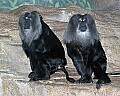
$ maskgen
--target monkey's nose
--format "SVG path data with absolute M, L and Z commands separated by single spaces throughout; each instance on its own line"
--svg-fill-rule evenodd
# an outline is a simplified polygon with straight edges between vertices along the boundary
M 79 28 L 81 32 L 85 32 L 87 30 L 87 26 L 82 26 Z

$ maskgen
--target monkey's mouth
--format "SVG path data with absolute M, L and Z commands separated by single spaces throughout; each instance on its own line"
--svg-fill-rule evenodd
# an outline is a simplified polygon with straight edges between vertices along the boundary
M 30 13 L 26 13 L 27 16 L 24 17 L 25 22 L 24 23 L 24 29 L 30 29 L 31 18 L 31 14 Z
M 80 26 L 79 29 L 81 32 L 85 32 L 87 30 L 87 26 Z
M 30 29 L 30 20 L 25 20 L 24 29 Z

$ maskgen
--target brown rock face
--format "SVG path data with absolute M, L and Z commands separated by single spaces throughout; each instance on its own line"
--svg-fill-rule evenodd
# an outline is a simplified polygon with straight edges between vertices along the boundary
M 31 6 L 24 6 L 17 9 L 9 13 L 1 12 L 0 13 L 0 96 L 92 96 L 119 96 L 120 94 L 120 79 L 119 75 L 115 76 L 110 76 L 112 80 L 113 84 L 112 85 L 104 86 L 98 91 L 96 91 L 95 87 L 95 83 L 91 84 L 71 84 L 66 81 L 65 78 L 64 74 L 62 72 L 58 72 L 51 76 L 51 79 L 47 81 L 29 82 L 27 76 L 30 71 L 31 71 L 29 63 L 29 61 L 25 55 L 22 49 L 21 45 L 21 41 L 19 36 L 18 25 L 18 19 L 21 13 L 28 11 L 32 11 L 35 10 L 39 12 L 43 17 L 45 21 L 59 38 L 62 43 L 63 37 L 63 35 L 69 19 L 72 15 L 78 13 L 82 14 L 87 13 L 91 14 L 95 19 L 96 20 L 96 24 L 98 31 L 100 34 L 102 44 L 107 56 L 108 60 L 108 67 L 107 72 L 120 72 L 120 16 L 119 11 L 105 11 L 93 12 L 82 9 L 81 8 L 77 6 L 72 5 L 62 8 L 43 7 Z M 78 79 L 79 77 L 71 61 L 67 55 L 66 53 L 66 57 L 68 61 L 68 63 L 67 68 L 71 77 Z M 102 0 L 105 1 L 109 1 L 109 0 Z M 64 46 L 65 50 L 67 49 Z M 110 1 L 114 1 L 115 0 L 111 0 Z M 95 0 L 98 1 L 100 0 Z
M 113 11 L 117 10 L 120 10 L 120 1 L 118 0 L 93 0 L 93 4 L 94 10 L 104 10 L 102 11 L 107 10 L 115 10 Z

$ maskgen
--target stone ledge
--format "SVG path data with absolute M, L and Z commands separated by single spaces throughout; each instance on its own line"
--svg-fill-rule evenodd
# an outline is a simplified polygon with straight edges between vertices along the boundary
M 119 75 L 118 77 L 111 77 L 112 81 L 113 81 L 112 85 L 103 85 L 98 91 L 95 87 L 95 83 L 85 84 L 72 84 L 66 81 L 66 80 L 63 75 L 63 77 L 57 77 L 53 75 L 50 80 L 47 81 L 43 81 L 29 82 L 29 79 L 23 76 L 12 74 L 5 73 L 1 73 L 0 76 L 0 86 L 1 92 L 0 90 L 1 96 L 119 96 L 120 94 L 120 86 L 118 85 L 116 85 L 120 83 L 119 81 L 116 81 L 120 79 Z

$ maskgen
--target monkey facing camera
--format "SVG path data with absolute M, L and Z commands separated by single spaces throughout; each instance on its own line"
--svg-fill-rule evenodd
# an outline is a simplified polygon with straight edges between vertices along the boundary
M 96 84 L 96 88 L 98 89 L 100 88 L 102 84 L 106 84 L 111 82 L 110 78 L 109 78 L 107 73 L 106 72 L 107 63 L 107 59 L 104 51 L 101 44 L 99 37 L 99 33 L 97 31 L 95 23 L 93 17 L 89 14 L 82 15 L 80 14 L 74 14 L 70 19 L 68 23 L 68 25 L 64 34 L 64 43 L 66 44 L 68 56 L 71 58 L 74 65 L 78 73 L 81 77 L 80 79 L 75 81 L 75 82 L 80 83 L 89 83 L 93 82 L 92 78 L 92 74 L 93 72 L 95 76 L 98 80 Z

